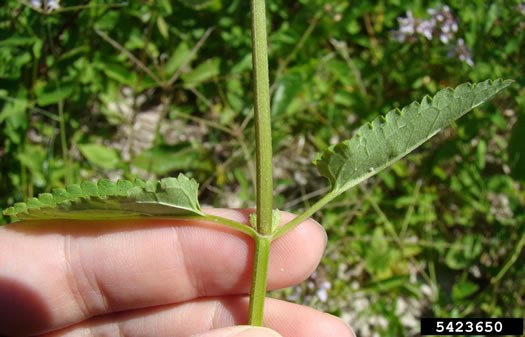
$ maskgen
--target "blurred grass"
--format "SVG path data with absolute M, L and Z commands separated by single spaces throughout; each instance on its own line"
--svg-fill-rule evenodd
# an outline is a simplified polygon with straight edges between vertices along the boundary
M 404 160 L 342 196 L 315 218 L 326 227 L 330 239 L 323 262 L 314 276 L 298 287 L 272 293 L 276 297 L 287 298 L 339 315 L 364 336 L 417 336 L 419 316 L 470 317 L 524 316 L 525 274 L 523 244 L 525 232 L 524 152 L 523 129 L 525 121 L 524 69 L 525 3 L 518 1 L 449 1 L 449 11 L 437 1 L 370 1 L 308 0 L 293 2 L 269 0 L 273 135 L 275 178 L 275 208 L 298 212 L 320 196 L 327 185 L 310 164 L 316 152 L 337 141 L 350 138 L 357 126 L 394 107 L 402 106 L 446 86 L 492 78 L 512 78 L 517 82 L 508 92 L 458 121 Z M 101 178 L 157 178 L 184 172 L 201 182 L 200 197 L 204 205 L 228 207 L 254 207 L 254 157 L 249 5 L 246 1 L 152 1 L 117 3 L 108 1 L 60 2 L 60 10 L 49 12 L 10 0 L 0 10 L 0 189 L 0 205 L 4 206 L 69 182 Z M 426 37 L 420 23 L 438 19 Z M 412 33 L 408 27 L 409 10 L 413 14 Z M 429 9 L 445 14 L 441 22 Z

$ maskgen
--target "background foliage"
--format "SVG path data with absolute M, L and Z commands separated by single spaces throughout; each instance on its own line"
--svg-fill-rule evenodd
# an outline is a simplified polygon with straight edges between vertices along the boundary
M 403 106 L 443 87 L 490 78 L 512 78 L 518 82 L 504 94 L 461 119 L 407 158 L 344 195 L 315 218 L 328 230 L 329 242 L 323 262 L 314 275 L 302 285 L 271 294 L 340 315 L 362 336 L 417 336 L 419 316 L 458 317 L 524 316 L 525 272 L 523 246 L 525 242 L 525 155 L 524 150 L 525 116 L 524 73 L 525 3 L 517 0 L 431 2 L 427 1 L 267 0 L 270 16 L 270 51 L 275 179 L 275 208 L 297 212 L 325 191 L 327 184 L 311 164 L 316 152 L 337 141 L 350 138 L 357 126 L 394 107 Z M 184 172 L 201 182 L 200 198 L 205 206 L 254 207 L 254 159 L 249 2 L 238 0 L 168 0 L 115 3 L 104 1 L 21 2 L 10 0 L 0 8 L 0 207 L 81 179 L 159 178 Z

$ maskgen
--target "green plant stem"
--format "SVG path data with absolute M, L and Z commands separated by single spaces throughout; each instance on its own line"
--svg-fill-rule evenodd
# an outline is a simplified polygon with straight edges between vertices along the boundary
M 241 223 L 228 219 L 217 216 L 207 214 L 204 216 L 196 216 L 188 217 L 188 219 L 202 220 L 209 221 L 222 224 L 226 226 L 236 230 L 244 233 L 250 236 L 255 239 L 257 235 L 256 231 L 251 227 Z
M 496 276 L 491 279 L 491 283 L 493 284 L 497 284 L 505 274 L 516 261 L 518 258 L 520 254 L 522 249 L 525 245 L 525 234 L 522 234 L 522 235 L 519 241 L 515 247 L 513 252 L 510 258 L 505 264 L 501 270 L 500 270 Z
M 266 292 L 266 283 L 272 227 L 273 191 L 272 161 L 271 122 L 267 43 L 265 0 L 251 0 L 252 44 L 252 58 L 254 74 L 254 92 L 255 100 L 254 104 L 256 144 L 256 187 L 257 221 L 256 228 L 258 234 L 255 238 L 255 249 L 253 266 L 252 285 L 250 292 L 249 319 L 249 324 L 255 326 L 262 326 L 264 309 L 264 300 Z
M 62 154 L 65 168 L 65 180 L 66 184 L 71 184 L 71 167 L 68 154 L 68 150 L 66 137 L 66 133 L 65 118 L 63 108 L 63 100 L 58 101 L 58 108 L 60 123 L 59 121 L 60 131 L 60 138 Z
M 281 227 L 272 235 L 272 241 L 284 235 L 289 231 L 302 222 L 308 218 L 340 194 L 342 192 L 332 190 L 303 213 Z
M 255 247 L 252 282 L 251 286 L 249 310 L 249 324 L 255 326 L 262 326 L 263 321 L 264 303 L 266 292 L 269 257 L 271 241 L 271 237 L 259 235 L 255 237 Z
M 272 173 L 272 155 L 270 105 L 268 65 L 266 25 L 265 0 L 251 0 L 252 36 L 252 44 L 253 54 L 252 58 L 254 73 L 254 84 L 255 102 L 254 106 L 255 114 L 256 147 L 256 161 L 257 179 L 256 183 L 257 195 L 257 232 L 263 235 L 270 235 L 272 228 L 273 182 Z
M 66 123 L 64 111 L 64 102 L 62 98 L 58 102 L 58 111 L 59 117 L 60 135 L 61 147 L 65 170 L 65 184 L 71 184 L 71 163 L 69 159 L 68 152 L 67 142 L 66 137 Z M 49 21 L 50 20 L 46 20 L 46 25 L 48 37 L 49 42 L 52 54 L 56 58 L 54 59 L 58 58 L 58 53 L 54 46 L 53 39 L 51 32 L 51 25 Z M 60 91 L 61 89 L 60 80 L 57 80 L 56 84 L 56 88 Z

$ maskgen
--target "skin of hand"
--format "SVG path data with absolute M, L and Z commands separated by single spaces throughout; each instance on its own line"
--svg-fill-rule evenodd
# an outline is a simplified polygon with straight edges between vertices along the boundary
M 70 337 L 95 336 L 141 336 L 260 337 L 265 336 L 302 337 L 353 337 L 352 329 L 337 318 L 304 306 L 268 298 L 265 303 L 264 328 L 241 326 L 247 322 L 248 304 L 254 246 L 252 238 L 214 223 L 188 220 L 142 219 L 114 221 L 41 221 L 21 222 L 0 227 L 0 336 L 66 336 Z M 293 286 L 305 280 L 317 267 L 326 244 L 326 233 L 318 223 L 312 220 L 307 220 L 282 237 L 272 242 L 268 278 L 268 290 Z M 205 212 L 248 224 L 250 209 L 206 209 Z M 282 212 L 282 224 L 290 221 L 295 215 Z

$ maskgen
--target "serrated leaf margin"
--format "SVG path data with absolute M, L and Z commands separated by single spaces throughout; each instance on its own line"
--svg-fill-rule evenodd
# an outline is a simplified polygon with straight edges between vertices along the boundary
M 69 185 L 65 188 L 58 188 L 49 193 L 42 193 L 36 198 L 30 198 L 24 203 L 20 202 L 4 210 L 2 214 L 22 219 L 33 220 L 58 218 L 65 219 L 103 219 L 151 217 L 159 216 L 174 217 L 181 211 L 190 215 L 205 215 L 202 211 L 198 202 L 198 183 L 182 174 L 175 178 L 164 178 L 160 180 L 154 180 L 144 181 L 138 178 L 133 182 L 126 180 L 120 180 L 115 183 L 107 179 L 101 179 L 97 182 L 85 181 L 80 184 Z M 88 200 L 96 204 L 98 208 L 76 209 L 78 213 L 86 212 L 86 216 L 80 216 L 76 213 L 70 213 L 72 207 Z M 151 205 L 162 205 L 168 212 L 166 214 L 152 213 L 147 212 Z M 169 200 L 175 195 L 185 198 L 186 203 L 177 205 Z M 173 215 L 168 211 L 173 207 Z
M 471 110 L 487 101 L 514 82 L 515 81 L 498 79 L 493 81 L 489 80 L 474 84 L 466 83 L 460 85 L 454 89 L 448 88 L 439 91 L 434 97 L 426 96 L 420 102 L 414 102 L 402 109 L 393 109 L 383 116 L 379 116 L 371 122 L 361 126 L 353 138 L 331 146 L 322 152 L 316 154 L 314 162 L 322 176 L 327 177 L 332 186 L 332 191 L 342 192 L 354 186 L 392 164 L 412 151 L 445 127 Z M 407 119 L 427 117 L 431 113 L 437 113 L 434 122 L 425 130 L 413 130 L 410 137 L 417 132 L 424 132 L 424 136 L 418 138 L 411 143 L 412 139 L 408 138 L 404 149 L 397 148 L 393 146 L 385 149 L 384 156 L 374 162 L 361 162 L 359 168 L 352 160 L 353 154 L 360 148 L 364 149 L 364 155 L 370 157 L 367 143 L 371 134 L 382 134 L 386 140 L 386 128 L 395 125 L 399 129 L 405 126 L 399 124 Z M 461 104 L 459 111 L 446 111 L 452 103 Z M 452 115 L 439 122 L 439 115 L 444 111 Z

